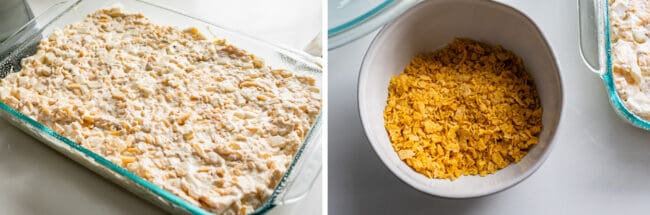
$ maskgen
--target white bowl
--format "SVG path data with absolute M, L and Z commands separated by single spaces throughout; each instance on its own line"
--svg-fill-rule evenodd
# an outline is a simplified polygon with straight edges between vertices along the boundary
M 453 198 L 467 198 L 487 195 L 509 188 L 531 175 L 544 161 L 550 152 L 553 145 L 553 138 L 559 123 L 563 104 L 563 94 L 558 65 L 550 47 L 538 27 L 525 15 L 513 8 L 493 1 L 455 0 L 430 0 L 418 4 L 383 28 L 373 41 L 364 58 L 359 77 L 358 100 L 360 114 L 363 126 L 373 148 L 385 165 L 399 178 L 416 189 L 432 195 Z M 475 176 L 463 176 L 454 181 L 428 178 L 412 169 L 399 159 L 390 142 L 384 126 L 383 112 L 385 108 L 388 92 L 387 88 L 391 77 L 400 74 L 413 56 L 422 52 L 430 52 L 440 48 L 452 41 L 456 37 L 468 38 L 494 45 L 500 45 L 522 58 L 537 87 L 543 110 L 542 122 L 543 126 L 538 142 L 520 162 L 509 166 L 485 177 Z

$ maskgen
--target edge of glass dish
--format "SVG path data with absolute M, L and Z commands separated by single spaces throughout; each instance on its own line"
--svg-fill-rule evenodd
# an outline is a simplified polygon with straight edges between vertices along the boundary
M 331 34 L 328 27 L 328 50 L 332 50 L 358 39 L 379 28 L 403 13 L 414 5 L 423 0 L 408 0 L 392 1 L 392 0 L 385 4 L 383 3 L 366 13 L 354 19 L 350 23 L 346 22 L 347 26 Z
M 613 78 L 613 67 L 611 59 L 611 45 L 610 36 L 609 13 L 609 7 L 607 1 L 599 1 L 604 3 L 604 6 L 600 6 L 604 11 L 598 14 L 604 15 L 603 19 L 605 39 L 604 40 L 605 55 L 605 59 L 606 66 L 604 74 L 601 75 L 601 78 L 604 83 L 605 84 L 610 103 L 614 108 L 616 113 L 621 117 L 631 124 L 641 129 L 650 130 L 650 122 L 647 121 L 639 117 L 627 109 L 621 100 L 616 89 L 615 84 Z
M 191 203 L 115 164 L 52 130 L 46 126 L 12 108 L 0 101 L 0 109 L 5 112 L 1 115 L 12 124 L 70 158 L 127 189 L 131 192 L 155 204 L 162 203 L 171 204 L 171 209 L 163 206 L 163 209 L 170 210 L 177 207 L 188 213 L 197 214 L 212 214 L 200 207 Z M 82 2 L 91 0 L 74 0 L 59 2 L 31 20 L 17 31 L 9 36 L 6 41 L 0 43 L 0 47 L 12 46 L 13 50 L 9 52 L 7 56 L 0 60 L 0 65 L 5 66 L 11 58 L 20 57 L 16 55 L 28 47 L 26 41 L 40 40 L 38 36 L 56 20 L 67 13 L 72 12 Z M 322 71 L 320 60 L 300 51 L 293 50 L 269 43 L 240 32 L 228 29 L 216 24 L 172 10 L 144 0 L 136 0 L 136 2 L 160 9 L 165 12 L 179 15 L 241 37 L 254 43 L 272 48 L 274 52 L 281 54 L 286 58 L 305 64 L 311 64 L 316 71 L 308 71 L 320 82 Z M 282 178 L 271 194 L 263 204 L 250 214 L 263 214 L 279 204 L 278 199 L 280 195 L 289 191 L 287 185 L 294 183 L 288 180 L 292 173 L 301 171 L 295 169 L 297 164 L 301 162 L 309 162 L 302 155 L 308 147 L 316 147 L 320 145 L 315 142 L 321 131 L 322 111 L 319 114 L 295 155 Z M 48 136 L 65 144 L 63 145 L 75 150 L 69 153 L 77 152 L 86 157 L 88 162 L 96 162 L 87 164 L 72 157 L 73 155 L 62 152 L 63 148 L 55 148 L 58 143 L 47 141 Z M 98 164 L 118 175 L 108 176 L 88 166 Z M 137 189 L 144 189 L 157 197 L 162 198 L 164 202 L 157 202 L 140 194 Z M 34 32 L 27 32 L 26 35 L 21 35 L 22 31 L 29 30 L 30 25 L 38 25 L 37 21 L 47 21 Z M 136 188 L 116 181 L 123 177 L 135 183 Z M 100 9 L 120 0 L 106 1 L 104 6 L 95 9 Z M 27 38 L 16 38 L 14 37 L 27 36 Z M 8 71 L 0 71 L 1 72 L 12 72 L 13 68 Z M 13 42 L 19 44 L 7 44 Z M 36 136 L 46 134 L 47 136 Z M 30 126 L 36 129 L 32 130 Z
M 373 16 L 384 9 L 395 1 L 396 0 L 385 0 L 385 1 L 375 7 L 364 13 L 356 17 L 351 20 L 341 24 L 332 28 L 328 28 L 328 35 L 334 35 L 341 32 L 362 22 Z

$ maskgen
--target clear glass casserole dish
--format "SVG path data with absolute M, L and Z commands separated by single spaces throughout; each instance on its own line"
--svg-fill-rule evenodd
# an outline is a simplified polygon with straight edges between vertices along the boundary
M 650 122 L 639 117 L 626 108 L 623 102 L 617 93 L 612 70 L 612 64 L 609 17 L 609 9 L 607 0 L 579 0 L 578 3 L 580 31 L 579 43 L 581 56 L 590 69 L 602 79 L 611 105 L 619 116 L 629 123 L 635 126 L 646 130 L 650 130 Z
M 264 59 L 266 64 L 274 68 L 283 68 L 298 74 L 310 75 L 315 79 L 318 87 L 322 87 L 322 67 L 319 59 L 302 52 L 283 48 L 251 37 L 243 33 L 230 30 L 190 16 L 143 1 L 123 0 L 104 1 L 100 0 L 78 0 L 57 3 L 41 15 L 26 24 L 6 40 L 0 44 L 0 52 L 7 52 L 7 56 L 0 59 L 0 78 L 4 78 L 8 73 L 20 71 L 22 59 L 34 54 L 40 39 L 49 34 L 55 29 L 80 21 L 88 14 L 103 8 L 119 5 L 126 12 L 137 12 L 143 14 L 157 24 L 175 26 L 180 28 L 197 27 L 201 33 L 209 39 L 223 38 L 232 44 Z M 103 157 L 58 134 L 51 129 L 24 115 L 0 101 L 0 116 L 15 126 L 63 154 L 124 188 L 172 213 L 201 214 L 210 214 L 209 212 L 179 197 L 112 163 Z M 321 165 L 321 116 L 319 115 L 296 154 L 285 174 L 267 201 L 251 214 L 262 214 L 277 205 L 293 202 L 304 196 L 320 173 Z
M 369 33 L 392 20 L 422 0 L 356 0 L 328 0 L 328 49 L 333 49 L 346 44 Z

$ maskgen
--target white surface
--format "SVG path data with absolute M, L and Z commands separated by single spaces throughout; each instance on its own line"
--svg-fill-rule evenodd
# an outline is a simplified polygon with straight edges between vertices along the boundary
M 365 57 L 360 73 L 359 92 L 359 108 L 366 133 L 374 149 L 388 168 L 404 181 L 419 190 L 434 195 L 453 198 L 464 198 L 488 195 L 512 186 L 524 179 L 532 173 L 541 165 L 552 149 L 553 139 L 559 121 L 562 104 L 562 94 L 559 75 L 559 69 L 547 43 L 535 25 L 522 14 L 507 6 L 490 1 L 460 0 L 437 0 L 423 2 L 384 28 L 374 41 Z M 384 123 L 384 115 L 388 94 L 388 86 L 391 78 L 400 74 L 411 58 L 422 52 L 432 51 L 444 46 L 457 37 L 470 38 L 491 44 L 498 44 L 515 53 L 522 58 L 538 88 L 539 96 L 544 112 L 542 119 L 544 127 L 539 137 L 539 142 L 520 162 L 485 177 L 475 176 L 462 177 L 454 181 L 446 180 L 433 180 L 415 171 L 399 158 L 391 144 Z M 392 41 L 405 41 L 398 44 Z
M 144 214 L 161 214 L 165 212 L 95 174 L 20 131 L 4 121 L 0 120 L 0 181 L 0 214 Z M 230 16 L 234 26 L 228 26 L 269 41 L 285 45 L 292 48 L 301 49 L 320 31 L 320 10 L 321 6 L 319 1 L 286 1 L 273 4 L 268 3 L 262 8 L 257 9 L 231 5 L 224 1 L 176 1 L 166 0 L 159 3 L 203 19 L 212 21 L 210 17 Z M 306 210 L 311 214 L 319 214 L 321 210 L 321 178 L 304 199 L 289 205 L 276 207 L 268 214 L 303 214 Z M 28 0 L 37 15 L 59 0 Z M 246 20 L 239 20 L 234 10 L 246 10 L 248 15 Z M 295 9 L 282 13 L 280 6 L 295 4 Z M 242 1 L 243 5 L 251 6 L 255 1 Z M 221 7 L 212 11 L 217 5 Z M 315 23 L 319 25 L 309 27 Z
M 404 184 L 383 165 L 370 146 L 362 128 L 357 109 L 356 89 L 357 77 L 363 55 L 374 35 L 370 35 L 329 53 L 329 80 L 337 80 L 330 82 L 329 119 L 329 156 L 328 207 L 331 214 L 343 215 L 348 214 L 527 214 L 646 214 L 650 209 L 650 138 L 650 133 L 629 125 L 617 116 L 608 102 L 603 82 L 583 64 L 578 51 L 578 28 L 577 1 L 567 0 L 528 1 L 504 1 L 523 11 L 535 21 L 548 39 L 559 62 L 564 88 L 564 108 L 556 139 L 556 145 L 547 160 L 536 173 L 518 185 L 505 191 L 485 197 L 461 200 L 442 199 L 421 193 Z
M 236 1 L 216 0 L 142 0 L 152 2 L 194 17 L 200 18 L 212 23 L 248 34 L 269 42 L 300 50 L 306 47 L 310 41 L 316 37 L 321 31 L 322 4 L 320 0 L 304 0 L 300 1 L 290 0 L 267 1 L 261 0 L 242 0 Z M 65 0 L 27 0 L 36 16 L 53 4 Z

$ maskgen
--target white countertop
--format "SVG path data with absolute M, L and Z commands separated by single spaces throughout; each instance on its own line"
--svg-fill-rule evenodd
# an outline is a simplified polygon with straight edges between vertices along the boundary
M 97 175 L 15 128 L 3 120 L 0 121 L 0 214 L 163 214 L 160 209 Z M 165 0 L 158 3 L 197 17 L 254 35 L 268 41 L 300 50 L 309 43 L 321 29 L 321 5 L 319 0 L 305 1 L 276 1 L 272 4 L 267 1 L 239 1 L 231 3 L 227 1 L 179 1 Z M 274 208 L 269 214 L 304 214 L 305 210 L 312 214 L 321 214 L 321 179 L 319 179 L 305 198 L 295 203 Z M 35 14 L 39 14 L 59 0 L 27 0 Z M 247 19 L 242 19 L 237 15 L 236 11 L 244 11 L 248 13 Z M 257 3 L 263 4 L 262 7 L 252 8 Z M 294 7 L 287 12 L 289 6 Z M 219 20 L 229 20 L 224 23 Z
M 329 213 L 338 215 L 349 214 L 520 214 L 646 214 L 650 209 L 650 132 L 633 127 L 618 117 L 608 102 L 604 86 L 598 76 L 588 70 L 580 57 L 578 49 L 578 21 L 576 0 L 521 1 L 508 0 L 503 1 L 523 11 L 537 23 L 549 41 L 559 62 L 563 81 L 565 103 L 554 149 L 542 167 L 528 179 L 508 190 L 485 197 L 462 200 L 443 199 L 423 194 L 403 183 L 388 170 L 373 151 L 362 128 L 357 109 L 357 76 L 362 57 L 376 32 L 341 48 L 329 52 L 329 164 L 328 182 L 329 192 L 328 203 Z

